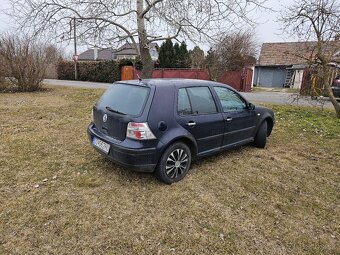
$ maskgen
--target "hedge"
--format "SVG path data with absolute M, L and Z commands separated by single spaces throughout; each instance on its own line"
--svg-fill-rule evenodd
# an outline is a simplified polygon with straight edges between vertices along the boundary
M 77 63 L 78 67 L 78 80 L 83 81 L 105 82 L 110 83 L 120 80 L 120 70 L 121 66 L 120 66 L 119 62 L 113 61 L 81 61 Z M 74 80 L 74 61 L 60 61 L 57 65 L 57 71 L 58 79 L 63 80 Z

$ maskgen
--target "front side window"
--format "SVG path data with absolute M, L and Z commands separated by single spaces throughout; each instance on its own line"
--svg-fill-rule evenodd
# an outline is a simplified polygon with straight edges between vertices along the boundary
M 244 100 L 235 92 L 227 88 L 219 87 L 214 87 L 214 91 L 215 90 L 220 101 L 224 112 L 234 111 L 238 111 L 246 109 L 246 104 Z

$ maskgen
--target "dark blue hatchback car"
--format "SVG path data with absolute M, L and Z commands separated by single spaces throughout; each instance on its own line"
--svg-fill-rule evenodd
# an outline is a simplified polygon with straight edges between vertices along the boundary
M 115 162 L 137 171 L 154 172 L 158 179 L 169 184 L 179 181 L 187 174 L 192 160 L 231 148 L 249 143 L 261 148 L 265 147 L 267 137 L 271 134 L 274 122 L 274 115 L 272 110 L 262 107 L 256 107 L 245 99 L 231 87 L 216 82 L 196 80 L 174 79 L 151 79 L 116 82 L 105 92 L 93 108 L 92 121 L 88 127 L 88 134 L 92 145 L 99 152 Z

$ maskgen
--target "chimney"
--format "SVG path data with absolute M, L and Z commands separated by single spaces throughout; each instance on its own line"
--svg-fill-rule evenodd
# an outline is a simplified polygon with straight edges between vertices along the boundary
M 97 61 L 98 57 L 98 48 L 96 47 L 94 47 L 94 61 Z

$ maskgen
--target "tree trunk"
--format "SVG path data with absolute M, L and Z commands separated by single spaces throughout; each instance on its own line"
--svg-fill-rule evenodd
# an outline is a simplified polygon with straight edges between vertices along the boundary
M 336 113 L 336 117 L 339 118 L 340 118 L 340 105 L 335 98 L 335 97 L 332 91 L 329 81 L 329 73 L 328 60 L 322 52 L 321 39 L 319 39 L 318 42 L 317 47 L 318 53 L 318 57 L 321 62 L 322 66 L 322 76 L 321 78 L 323 87 L 323 91 L 326 89 L 328 96 L 331 102 L 332 103 Z
M 323 87 L 327 89 L 327 93 L 330 100 L 334 107 L 336 113 L 336 117 L 339 118 L 340 118 L 340 105 L 335 98 L 333 92 L 329 83 L 329 71 L 328 67 L 327 62 L 323 62 L 322 65 L 322 77 Z
M 142 78 L 151 78 L 154 66 L 150 53 L 149 48 L 150 47 L 146 32 L 143 14 L 144 7 L 143 4 L 143 0 L 137 0 L 137 21 L 138 29 L 139 47 L 141 59 L 143 66 L 142 74 Z
M 340 118 L 340 103 L 338 103 L 334 96 L 333 92 L 332 91 L 331 87 L 329 87 L 327 88 L 329 99 L 330 97 L 330 100 L 334 107 L 336 113 L 336 117 L 339 118 Z

